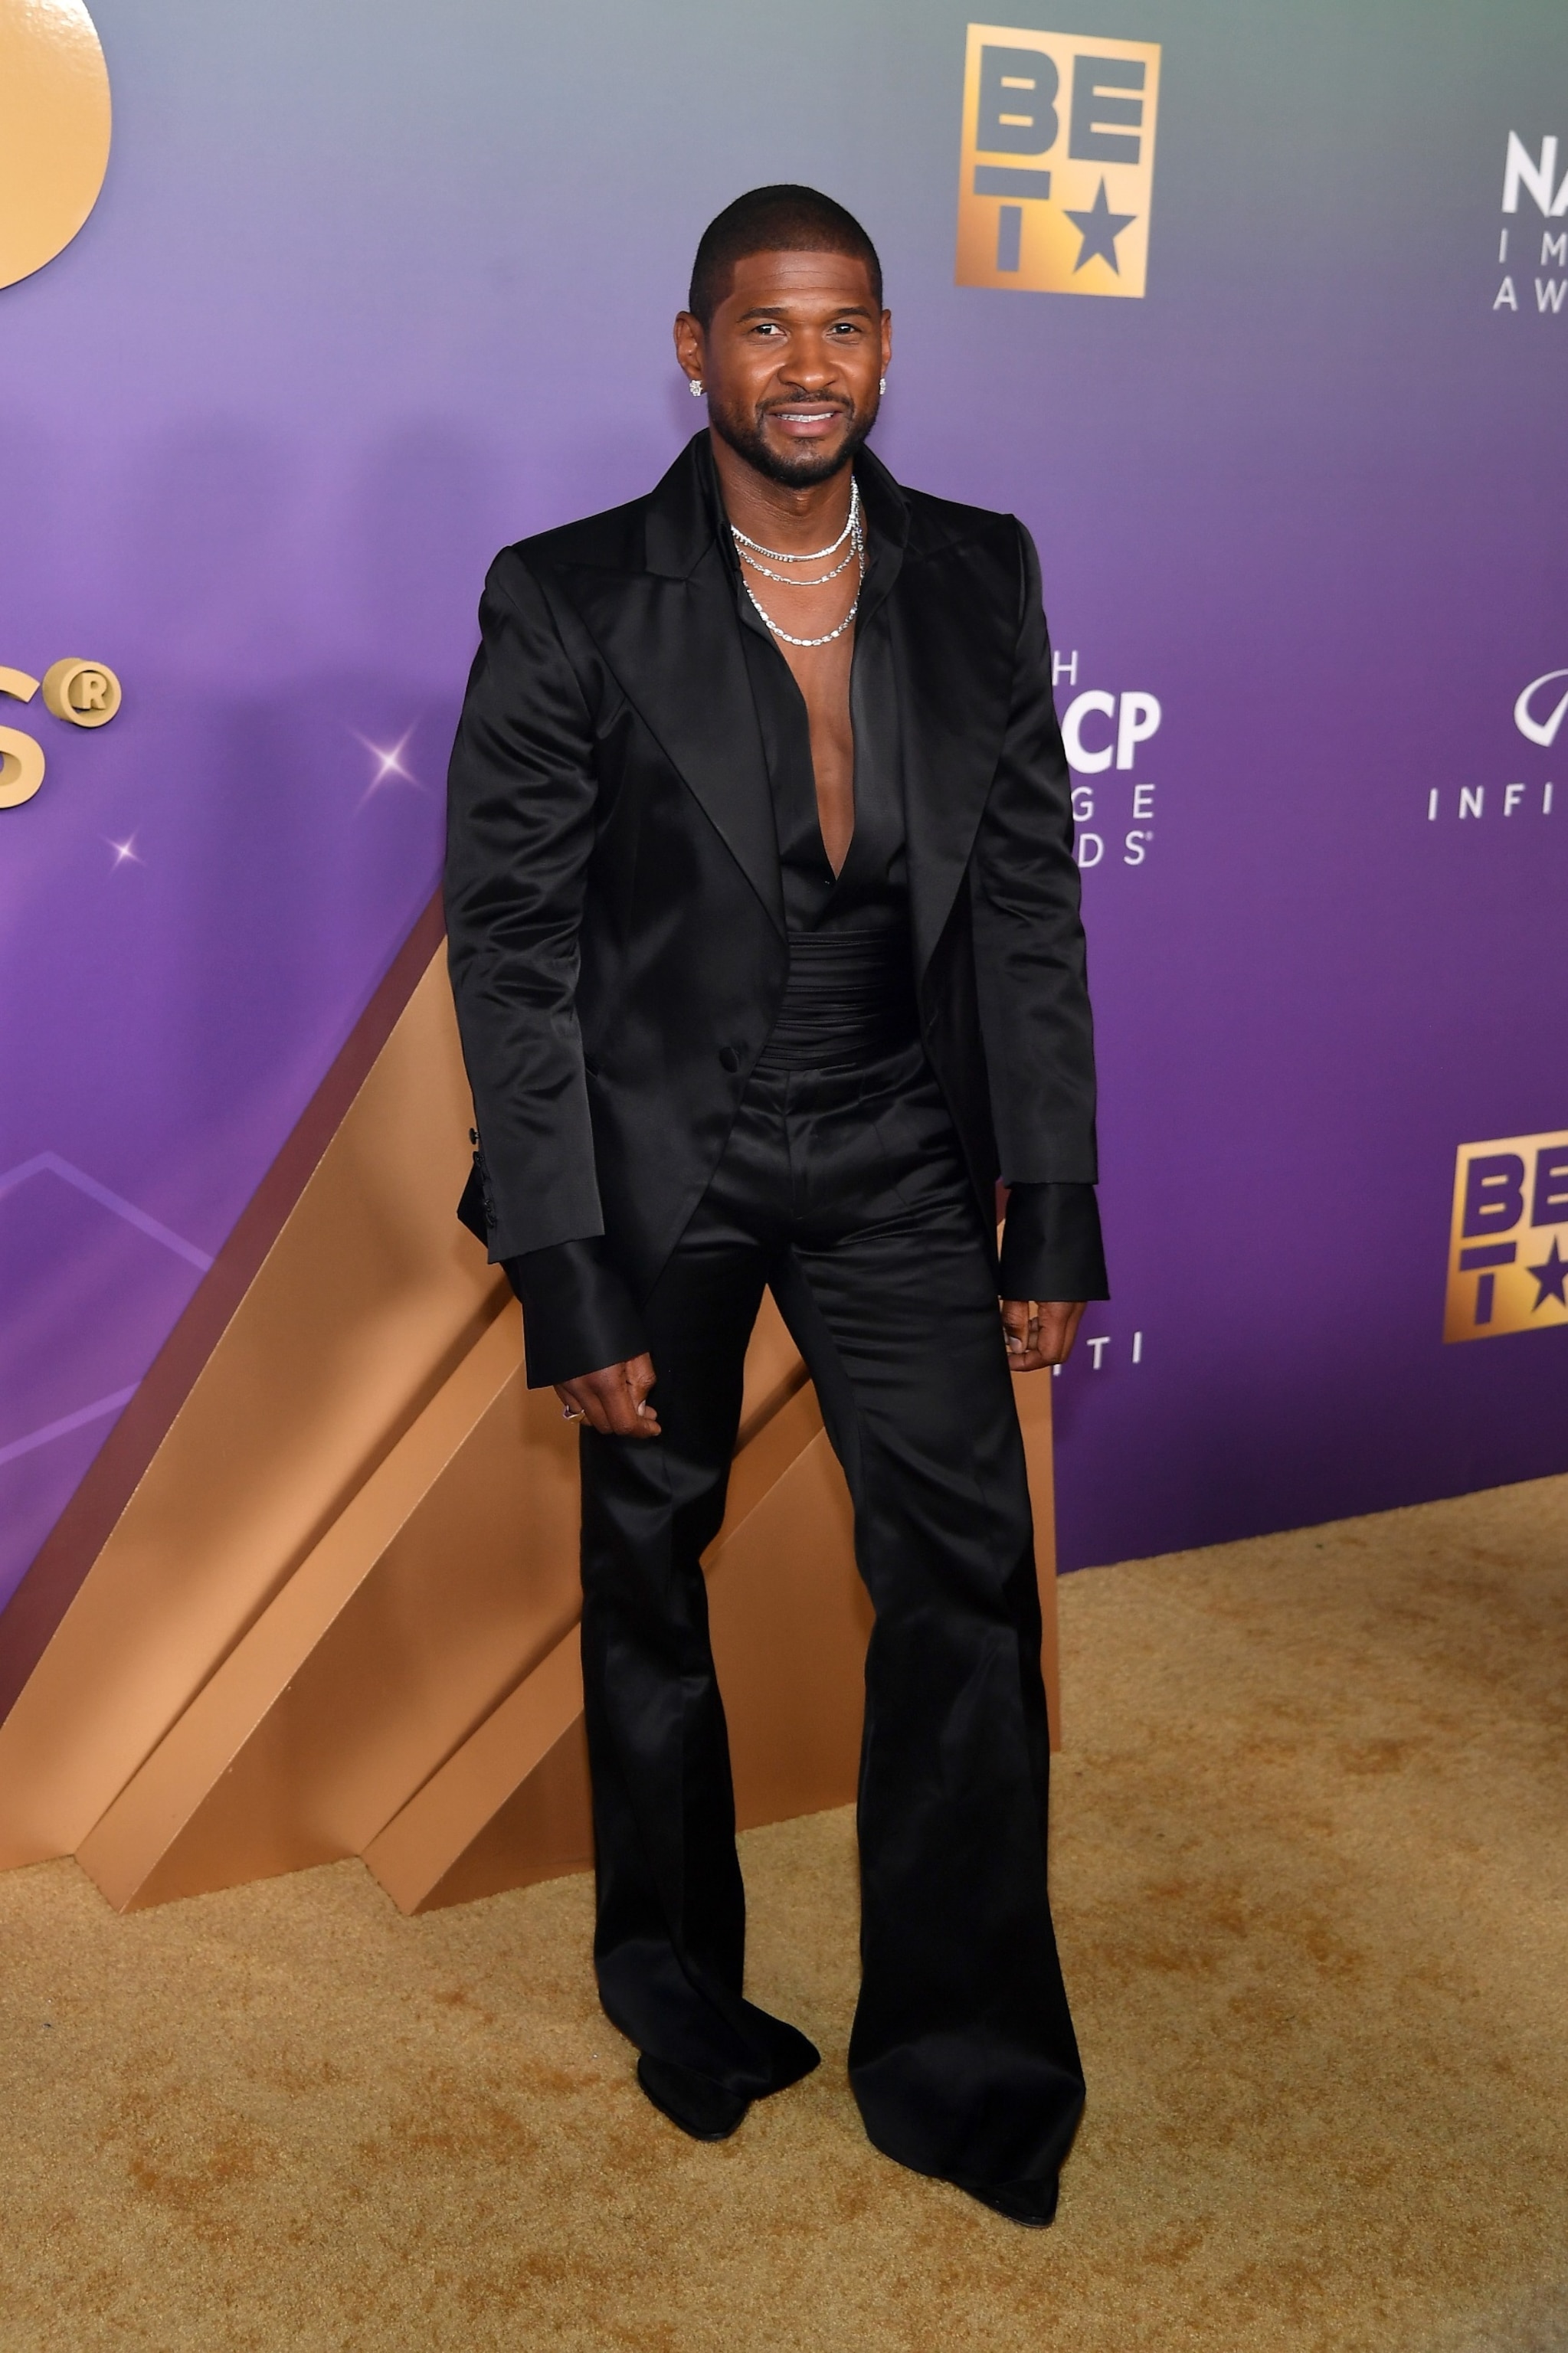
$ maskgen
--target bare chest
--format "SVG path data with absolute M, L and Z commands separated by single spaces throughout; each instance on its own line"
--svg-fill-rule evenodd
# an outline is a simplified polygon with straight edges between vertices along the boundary
M 780 646 L 806 704 L 819 818 L 828 859 L 835 872 L 842 868 L 853 836 L 854 822 L 853 788 L 854 750 L 849 696 L 853 638 L 852 629 L 824 647 L 804 648 L 783 642 Z

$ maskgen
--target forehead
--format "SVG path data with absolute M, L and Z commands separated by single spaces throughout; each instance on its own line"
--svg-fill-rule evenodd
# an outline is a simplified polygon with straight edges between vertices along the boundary
M 744 311 L 759 308 L 839 309 L 856 307 L 874 311 L 878 309 L 865 263 L 859 257 L 829 251 L 774 250 L 747 256 L 734 264 L 730 290 L 723 307 Z

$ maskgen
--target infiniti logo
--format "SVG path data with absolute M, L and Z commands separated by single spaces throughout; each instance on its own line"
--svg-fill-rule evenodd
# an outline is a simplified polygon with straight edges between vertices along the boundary
M 1546 748 L 1553 744 L 1568 709 L 1568 689 L 1562 692 L 1553 709 L 1543 719 L 1531 715 L 1531 703 L 1537 691 L 1555 681 L 1568 680 L 1568 670 L 1560 669 L 1543 674 L 1530 683 L 1517 698 L 1513 713 L 1516 727 L 1527 739 Z

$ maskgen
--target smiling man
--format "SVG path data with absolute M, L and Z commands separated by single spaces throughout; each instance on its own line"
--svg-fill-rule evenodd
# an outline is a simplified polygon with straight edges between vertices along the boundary
M 696 2138 L 718 2139 L 819 2061 L 808 2039 L 743 1997 L 744 1915 L 725 1723 L 709 1644 L 701 1555 L 722 1522 L 748 1337 L 769 1286 L 810 1368 L 854 1503 L 856 1555 L 874 1606 L 860 1798 L 863 1977 L 848 2063 L 865 2127 L 878 2148 L 1027 2225 L 1049 2222 L 1084 2092 L 1045 1892 L 1047 1736 L 1029 1493 L 1011 1381 L 1064 1358 L 1087 1298 L 1106 1296 L 1095 1192 L 1093 1058 L 1068 790 L 1033 545 L 1016 520 L 902 490 L 866 448 L 892 353 L 876 251 L 853 217 L 811 189 L 776 185 L 739 197 L 704 233 L 674 346 L 708 422 L 647 498 L 505 550 L 493 568 L 450 775 L 448 898 L 451 973 L 478 1118 L 487 1241 L 523 1299 L 530 1382 L 554 1385 L 581 1430 L 583 1661 L 599 1874 L 596 1960 L 605 2010 L 639 2050 L 638 2080 L 653 2105 Z M 997 1179 L 1012 1187 L 999 1266 L 993 1218 Z

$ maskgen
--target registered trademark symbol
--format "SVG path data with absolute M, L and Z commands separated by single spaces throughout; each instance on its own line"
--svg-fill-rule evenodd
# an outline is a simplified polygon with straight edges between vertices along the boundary
M 46 672 L 41 685 L 45 704 L 55 716 L 80 728 L 95 728 L 108 723 L 117 713 L 122 702 L 122 686 L 117 675 L 104 664 L 78 659 L 69 659 L 54 662 Z
M 53 715 L 77 727 L 98 728 L 111 720 L 122 706 L 122 691 L 118 675 L 105 664 L 79 658 L 59 660 L 49 666 L 41 683 L 44 703 Z M 34 737 L 19 730 L 0 726 L 0 809 L 23 806 L 37 793 L 47 771 L 43 746 Z M 0 693 L 27 703 L 39 691 L 40 681 L 25 672 L 0 665 Z

